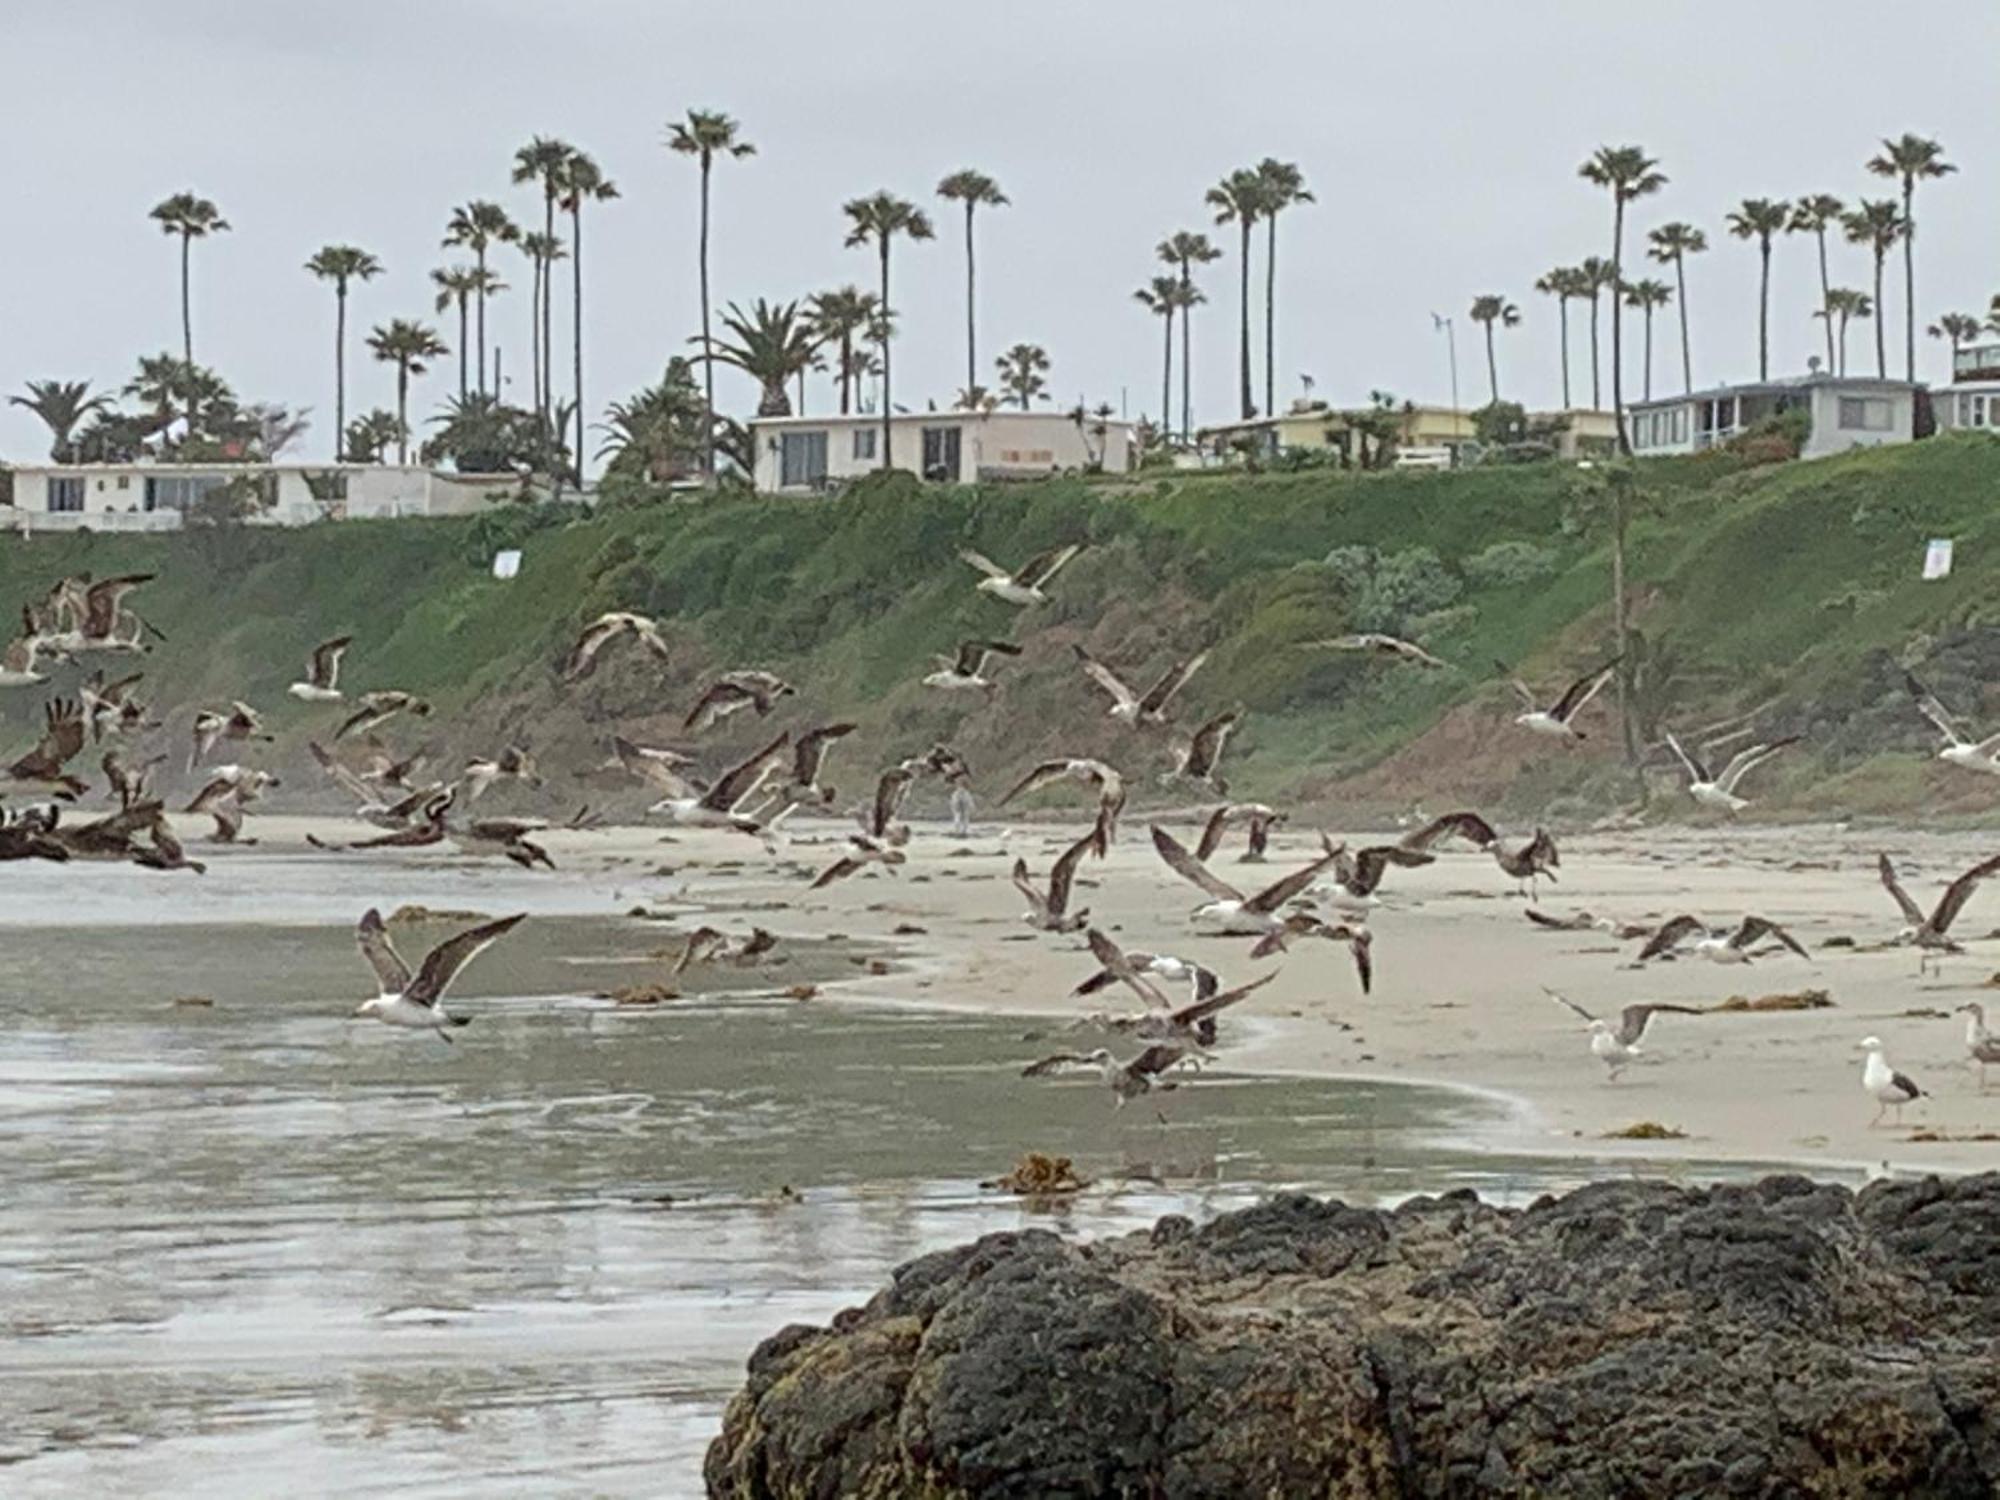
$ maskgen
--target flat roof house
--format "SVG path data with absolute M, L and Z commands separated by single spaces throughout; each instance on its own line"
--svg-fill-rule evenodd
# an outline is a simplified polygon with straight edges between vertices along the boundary
M 1798 378 L 1717 387 L 1689 394 L 1629 403 L 1626 416 L 1632 449 L 1639 455 L 1689 454 L 1725 443 L 1771 417 L 1795 410 L 1806 411 L 1810 424 L 1800 457 L 1812 458 L 1846 451 L 1854 447 L 1907 442 L 1913 440 L 1918 386 L 1902 381 L 1817 374 Z
M 1983 430 L 2000 435 L 2000 342 L 1964 348 L 1955 353 L 1952 383 L 1947 388 L 1933 393 L 1933 406 L 1939 430 Z
M 13 469 L 13 508 L 0 511 L 0 524 L 22 532 L 59 530 L 158 531 L 179 529 L 189 506 L 233 482 L 246 484 L 261 509 L 247 518 L 256 524 L 295 525 L 354 517 L 391 517 L 465 514 L 518 494 L 521 481 L 514 475 L 458 475 L 417 466 L 138 462 L 129 464 L 29 465 Z
M 1203 427 L 1197 436 L 1203 447 L 1224 454 L 1246 443 L 1256 451 L 1269 457 L 1287 449 L 1341 448 L 1348 428 L 1348 412 L 1321 401 L 1296 401 L 1286 412 Z M 1394 409 L 1399 425 L 1397 443 L 1400 448 L 1441 449 L 1475 440 L 1474 422 L 1469 411 L 1409 404 Z
M 1137 465 L 1138 449 L 1130 422 L 1070 412 L 1001 410 L 897 413 L 889 417 L 891 466 L 916 473 L 927 481 L 958 484 L 1084 472 L 1124 473 Z M 878 414 L 754 418 L 751 424 L 755 489 L 765 493 L 819 492 L 881 469 L 882 416 Z

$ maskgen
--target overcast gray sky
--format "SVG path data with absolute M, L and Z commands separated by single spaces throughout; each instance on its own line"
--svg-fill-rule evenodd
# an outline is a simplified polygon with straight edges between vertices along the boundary
M 974 7 L 919 0 L 682 4 L 656 0 L 179 0 L 76 0 L 7 5 L 7 200 L 14 208 L 0 312 L 0 384 L 12 393 L 33 376 L 122 384 L 139 354 L 178 346 L 176 254 L 145 213 L 183 187 L 215 199 L 236 230 L 196 249 L 196 352 L 250 397 L 314 408 L 309 455 L 330 445 L 332 297 L 300 265 L 322 242 L 353 241 L 380 254 L 389 273 L 355 293 L 357 323 L 432 313 L 428 274 L 451 206 L 484 195 L 530 214 L 534 198 L 507 182 L 511 152 L 534 133 L 557 134 L 592 152 L 625 193 L 586 226 L 587 345 L 593 405 L 650 380 L 695 327 L 695 168 L 661 148 L 665 122 L 695 105 L 733 112 L 760 154 L 717 169 L 715 267 L 718 299 L 789 298 L 873 275 L 868 252 L 843 249 L 843 200 L 884 186 L 928 204 L 943 173 L 974 165 L 998 177 L 1014 205 L 981 216 L 982 361 L 1020 339 L 1047 346 L 1057 398 L 1158 406 L 1159 325 L 1132 300 L 1166 231 L 1210 225 L 1201 194 L 1228 169 L 1269 154 L 1299 162 L 1319 199 L 1280 224 L 1280 397 L 1310 371 L 1324 396 L 1358 402 L 1371 387 L 1442 403 L 1448 382 L 1431 310 L 1459 313 L 1461 382 L 1468 405 L 1484 396 L 1483 364 L 1462 314 L 1475 293 L 1502 291 L 1521 305 L 1524 325 L 1501 336 L 1502 393 L 1538 405 L 1557 399 L 1556 311 L 1531 285 L 1548 266 L 1608 252 L 1608 204 L 1574 170 L 1598 142 L 1643 143 L 1673 180 L 1635 210 L 1636 228 L 1679 217 L 1708 228 L 1712 252 L 1689 265 L 1698 381 L 1755 374 L 1756 252 L 1722 232 L 1722 214 L 1744 195 L 1887 194 L 1861 167 L 1882 134 L 1940 136 L 1961 173 L 1919 191 L 1918 315 L 1983 310 L 2000 281 L 2000 7 L 1818 0 L 1623 5 L 1567 0 L 1507 4 L 1027 3 Z M 955 217 L 940 213 L 937 243 L 897 247 L 897 400 L 945 399 L 962 382 L 962 264 Z M 1775 369 L 1795 371 L 1818 345 L 1810 243 L 1794 237 L 1777 246 L 1772 315 Z M 1222 417 L 1233 402 L 1234 246 L 1196 319 L 1197 416 Z M 518 261 L 492 331 L 525 374 L 527 301 Z M 34 460 L 46 450 L 38 421 L 0 409 L 0 454 Z M 390 371 L 352 358 L 349 409 L 394 402 Z M 1840 245 L 1835 281 L 1866 287 L 1866 253 Z M 412 397 L 425 413 L 451 388 L 449 360 Z M 1661 328 L 1655 384 L 1673 379 L 1671 326 Z M 728 375 L 729 405 L 746 409 L 755 392 Z M 1891 328 L 1901 332 L 1900 279 L 1890 280 Z M 1935 380 L 1945 361 L 1927 339 L 1922 366 Z

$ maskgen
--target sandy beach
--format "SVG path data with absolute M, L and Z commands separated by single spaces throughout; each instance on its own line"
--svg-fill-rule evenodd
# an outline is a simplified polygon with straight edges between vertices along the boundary
M 1220 1067 L 1260 1073 L 1443 1084 L 1503 1099 L 1512 1106 L 1458 1145 L 1513 1153 L 1748 1160 L 1908 1172 L 1981 1170 L 1999 1160 L 2000 1095 L 1979 1093 L 1953 1007 L 1989 995 L 2000 946 L 1979 941 L 2000 923 L 1976 895 L 1957 931 L 1972 949 L 1920 980 L 1914 949 L 1884 947 L 1901 923 L 1875 875 L 1876 851 L 1889 849 L 1920 904 L 1985 850 L 1980 835 L 1914 835 L 1890 829 L 1716 827 L 1565 837 L 1560 885 L 1543 887 L 1542 909 L 1652 922 L 1690 911 L 1722 926 L 1751 911 L 1786 925 L 1810 951 L 1728 967 L 1690 958 L 1632 968 L 1638 943 L 1616 944 L 1603 932 L 1546 932 L 1523 919 L 1526 902 L 1483 853 L 1447 851 L 1430 867 L 1392 871 L 1374 915 L 1375 990 L 1362 996 L 1345 947 L 1308 939 L 1271 963 L 1279 977 L 1225 1019 Z M 977 825 L 967 841 L 920 824 L 900 875 L 871 871 L 813 893 L 808 877 L 835 857 L 845 825 L 797 823 L 775 856 L 737 835 L 633 826 L 550 836 L 561 887 L 598 886 L 606 900 L 732 931 L 758 923 L 791 938 L 839 935 L 887 943 L 898 956 L 891 970 L 823 988 L 817 1003 L 854 999 L 962 1011 L 1073 1019 L 1095 1008 L 1068 993 L 1094 966 L 1080 939 L 1029 931 L 1006 873 L 1018 854 L 1040 875 L 1074 831 L 1067 825 Z M 1200 895 L 1161 865 L 1139 820 L 1130 820 L 1108 860 L 1084 865 L 1075 900 L 1127 947 L 1182 954 L 1239 983 L 1266 968 L 1248 958 L 1249 939 L 1196 936 L 1185 919 Z M 1542 992 L 1547 985 L 1603 1016 L 1639 1000 L 1712 1006 L 1732 997 L 1823 989 L 1833 1004 L 1820 1010 L 1657 1016 L 1640 1061 L 1613 1083 L 1590 1053 L 1584 1026 Z M 1860 1090 L 1858 1040 L 1871 1033 L 1931 1095 L 1906 1111 L 1903 1127 L 1869 1125 L 1876 1105 Z M 1274 838 L 1267 865 L 1237 865 L 1237 840 L 1211 863 L 1252 890 L 1309 858 L 1316 834 Z M 340 826 L 273 816 L 257 822 L 268 847 Z M 1630 1141 L 1606 1136 L 1642 1121 L 1685 1132 L 1680 1139 Z M 1064 1085 L 1022 1083 L 1024 1108 L 1038 1089 Z

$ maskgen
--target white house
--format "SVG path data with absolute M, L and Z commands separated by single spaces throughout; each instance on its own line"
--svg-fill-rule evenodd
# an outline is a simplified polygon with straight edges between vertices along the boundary
M 993 410 L 894 414 L 888 419 L 891 465 L 937 482 L 962 483 L 1090 471 L 1124 473 L 1136 465 L 1138 454 L 1130 422 L 1054 411 Z M 813 492 L 864 476 L 881 467 L 882 418 L 879 414 L 757 418 L 751 423 L 755 488 L 761 492 Z
M 2000 344 L 1988 344 L 1958 350 L 1954 358 L 1953 380 L 1949 386 L 1932 394 L 1936 424 L 1940 430 L 1983 430 L 2000 435 Z
M 1795 409 L 1807 412 L 1810 425 L 1800 456 L 1808 458 L 1843 452 L 1854 447 L 1907 442 L 1913 440 L 1918 386 L 1900 381 L 1815 374 L 1803 377 L 1720 387 L 1628 404 L 1626 417 L 1632 450 L 1641 455 L 1685 454 L 1723 444 L 1769 418 Z
M 513 475 L 457 475 L 417 466 L 138 462 L 129 464 L 31 465 L 13 469 L 13 510 L 0 509 L 0 524 L 19 531 L 86 530 L 158 531 L 179 529 L 188 506 L 232 482 L 249 484 L 262 509 L 249 517 L 256 524 L 297 525 L 344 518 L 454 515 L 475 511 L 519 493 L 520 481 Z

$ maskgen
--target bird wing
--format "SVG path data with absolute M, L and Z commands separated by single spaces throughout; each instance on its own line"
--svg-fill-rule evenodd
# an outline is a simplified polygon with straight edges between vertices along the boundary
M 1667 743 L 1694 783 L 1712 783 L 1713 779 L 1705 766 L 1686 751 L 1673 733 L 1669 731 L 1664 735 Z
M 1001 800 L 999 805 L 1004 806 L 1016 797 L 1062 779 L 1067 775 L 1070 763 L 1069 759 L 1056 759 L 1042 762 L 1029 770 Z
M 1163 1011 L 1171 1011 L 1171 1005 L 1164 994 L 1136 969 L 1130 957 L 1121 950 L 1113 940 L 1095 927 L 1087 932 L 1087 941 L 1094 955 L 1105 972 L 1131 989 L 1148 1008 Z
M 216 804 L 229 796 L 236 789 L 236 782 L 230 778 L 218 777 L 205 784 L 184 810 L 191 815 L 214 811 Z
M 1767 936 L 1774 938 L 1800 957 L 1809 959 L 1809 954 L 1786 930 L 1770 920 L 1748 914 L 1729 940 L 1729 947 L 1740 950 L 1747 949 Z
M 1661 1012 L 1695 1015 L 1703 1013 L 1698 1007 L 1668 1003 L 1640 1003 L 1623 1006 L 1616 1035 L 1618 1042 L 1628 1047 L 1640 1041 L 1648 1027 L 1652 1015 Z
M 1034 910 L 1047 914 L 1050 909 L 1050 903 L 1043 893 L 1034 887 L 1025 857 L 1017 857 L 1010 873 L 1010 880 Z
M 1204 862 L 1213 855 L 1222 842 L 1234 809 L 1232 805 L 1225 803 L 1214 810 L 1206 821 L 1195 851 L 1195 858 Z
M 983 668 L 986 658 L 992 655 L 1016 657 L 1022 654 L 1023 648 L 1010 642 L 987 640 L 968 640 L 961 643 L 953 668 L 961 676 L 977 675 Z
M 1405 850 L 1426 851 L 1446 837 L 1460 837 L 1483 849 L 1491 846 L 1498 837 L 1492 825 L 1479 814 L 1469 810 L 1445 814 L 1400 839 L 1400 846 Z
M 1962 745 L 1965 741 L 1958 724 L 1932 692 L 1911 673 L 1905 672 L 1905 681 L 1918 709 L 1945 737 L 1952 745 Z
M 1228 738 L 1241 716 L 1238 710 L 1230 710 L 1217 715 L 1200 726 L 1196 731 L 1190 743 L 1186 770 L 1188 774 L 1198 776 L 1211 775 L 1219 761 Z
M 1242 904 L 1247 911 L 1267 914 L 1276 910 L 1308 888 L 1324 871 L 1339 859 L 1339 851 L 1330 848 L 1323 855 L 1258 892 Z
M 1092 1059 L 1084 1054 L 1071 1051 L 1057 1053 L 1028 1064 L 1022 1068 L 1020 1077 L 1037 1077 L 1053 1075 L 1072 1067 L 1091 1064 Z
M 1152 686 L 1139 701 L 1141 713 L 1156 714 L 1163 710 L 1191 677 L 1206 661 L 1210 653 L 1203 651 L 1170 667 Z
M 1794 735 L 1746 748 L 1732 758 L 1721 774 L 1718 785 L 1724 793 L 1733 793 L 1736 786 L 1750 771 L 1785 748 L 1798 742 L 1802 737 Z
M 2000 856 L 1995 856 L 1973 867 L 1955 879 L 1940 898 L 1930 920 L 1931 929 L 1941 935 L 1957 916 L 1979 884 L 2000 869 Z M 1914 920 L 1921 921 L 1912 902 L 1905 906 Z
M 614 754 L 628 774 L 659 789 L 671 797 L 687 797 L 699 795 L 701 789 L 689 779 L 681 775 L 662 752 L 647 749 L 621 736 L 613 736 Z
M 853 732 L 857 726 L 852 723 L 837 723 L 816 728 L 801 734 L 794 744 L 793 780 L 804 787 L 816 784 L 828 749 L 832 742 Z
M 34 748 L 16 761 L 9 769 L 18 779 L 29 780 L 58 775 L 65 764 L 83 750 L 87 733 L 85 720 L 80 703 L 72 700 L 57 698 L 49 700 L 44 710 L 45 730 Z
M 1134 1079 L 1149 1078 L 1163 1074 L 1178 1064 L 1185 1055 L 1185 1047 L 1172 1043 L 1155 1043 L 1147 1048 L 1123 1067 L 1126 1075 Z
M 757 699 L 757 694 L 753 689 L 726 678 L 713 682 L 697 701 L 683 722 L 684 729 L 698 733 L 713 725 L 729 710 Z
M 1598 1020 L 1596 1015 L 1552 988 L 1543 985 L 1544 992 L 1552 999 L 1565 1007 L 1587 1022 Z
M 1505 679 L 1527 709 L 1531 711 L 1539 709 L 1539 704 L 1533 690 L 1503 663 L 1495 661 L 1495 666 L 1500 676 Z
M 1177 1025 L 1190 1027 L 1228 1007 L 1237 1003 L 1276 978 L 1279 971 L 1272 970 L 1249 982 L 1224 991 L 1217 991 L 1183 1006 L 1172 1013 L 1172 1019 Z
M 374 791 L 354 773 L 341 763 L 324 747 L 316 741 L 308 741 L 308 749 L 324 773 L 361 805 L 371 805 L 377 801 Z
M 606 615 L 586 626 L 578 636 L 563 664 L 562 675 L 566 681 L 577 681 L 589 676 L 595 669 L 598 654 L 612 639 L 632 628 L 626 617 L 619 615 Z
M 362 954 L 376 975 L 381 995 L 404 994 L 409 988 L 412 976 L 407 966 L 394 949 L 378 909 L 371 908 L 362 915 L 356 930 L 357 943 Z
M 330 690 L 335 687 L 342 658 L 352 640 L 351 636 L 343 636 L 320 643 L 311 653 L 308 669 L 308 678 L 313 685 Z
M 1889 856 L 1884 852 L 1878 854 L 1878 871 L 1882 884 L 1912 926 L 1921 927 L 1926 923 L 1924 914 L 1899 881 Z M 1938 904 L 1940 911 L 1959 882 L 1955 882 Z M 1965 895 L 1969 896 L 1972 887 L 1968 884 Z
M 959 550 L 959 557 L 989 578 L 996 579 L 1005 579 L 1010 575 L 982 553 L 968 548 Z
M 1035 588 L 1047 582 L 1082 549 L 1078 544 L 1070 544 L 1045 551 L 1032 557 L 1014 573 L 1014 581 L 1023 588 Z
M 386 710 L 370 700 L 377 695 L 370 694 L 361 701 L 361 706 L 337 727 L 334 737 L 337 741 L 380 723 L 392 715 L 393 709 Z
M 876 837 L 884 837 L 894 823 L 915 774 L 905 766 L 899 765 L 884 772 L 879 779 L 871 807 L 870 830 Z
M 1158 825 L 1151 825 L 1150 832 L 1155 849 L 1168 867 L 1218 900 L 1240 902 L 1244 899 L 1241 893 L 1214 875 L 1182 845 Z
M 1080 645 L 1073 645 L 1073 650 L 1083 671 L 1109 693 L 1118 706 L 1129 709 L 1137 706 L 1140 701 L 1138 695 L 1110 669 Z
M 1641 961 L 1654 957 L 1671 950 L 1692 935 L 1706 932 L 1705 924 L 1692 915 L 1684 914 L 1672 919 L 1658 928 L 1644 946 L 1638 956 Z
M 1367 895 L 1376 889 L 1389 866 L 1417 867 L 1433 863 L 1436 857 L 1427 853 L 1398 846 L 1371 846 L 1361 849 L 1354 857 L 1354 873 L 1350 885 L 1355 895 Z
M 414 982 L 404 997 L 416 1003 L 434 1006 L 461 969 L 482 951 L 525 919 L 526 913 L 517 914 L 478 926 L 458 934 L 433 948 L 424 959 Z
M 1557 704 L 1551 711 L 1551 716 L 1564 724 L 1586 705 L 1602 688 L 1612 675 L 1618 663 L 1616 658 L 1571 683 Z
M 809 889 L 820 889 L 857 872 L 863 867 L 863 862 L 851 856 L 844 856 L 822 871 L 811 883 Z
M 1361 989 L 1365 995 L 1372 992 L 1372 934 L 1365 927 L 1347 929 L 1349 944 Z
M 1076 870 L 1084 855 L 1097 846 L 1097 836 L 1095 828 L 1067 848 L 1052 866 L 1049 884 L 1048 903 L 1051 914 L 1059 916 L 1067 912 Z
M 119 607 L 126 594 L 139 585 L 151 581 L 154 574 L 133 574 L 103 580 L 91 585 L 85 593 L 85 605 L 82 632 L 86 637 L 101 638 L 111 636 L 116 626 Z
M 789 730 L 780 733 L 770 742 L 739 764 L 724 773 L 703 797 L 703 804 L 715 812 L 731 813 L 764 780 L 772 763 L 787 747 L 790 741 Z

